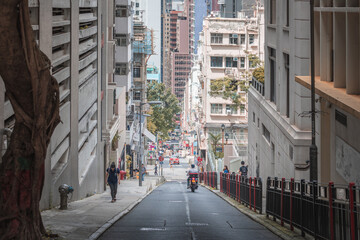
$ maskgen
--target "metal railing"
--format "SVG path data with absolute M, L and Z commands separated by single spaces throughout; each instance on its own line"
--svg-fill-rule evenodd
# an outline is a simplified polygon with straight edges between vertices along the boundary
M 217 172 L 204 172 L 199 174 L 199 182 L 204 184 L 210 187 L 217 189 L 217 180 L 218 182 L 217 175 L 218 177 Z
M 251 83 L 252 87 L 258 91 L 263 97 L 265 93 L 264 88 L 264 84 L 259 81 L 254 77 L 252 77 L 252 81 Z
M 237 174 L 224 173 L 220 173 L 220 191 L 225 194 L 248 207 L 252 210 L 257 211 L 261 214 L 262 212 L 262 182 L 260 178 L 248 178 L 244 176 L 241 176 Z
M 273 178 L 267 178 L 266 205 L 266 216 L 272 216 L 274 220 L 279 219 L 282 225 L 288 223 L 292 231 L 294 227 L 299 228 L 303 236 L 307 233 L 317 239 L 350 239 L 352 240 L 359 239 L 360 225 L 360 193 L 359 188 L 355 187 L 354 183 L 351 183 L 347 186 L 336 186 L 331 182 L 325 186 L 316 182 L 305 182 L 305 180 L 298 181 Z

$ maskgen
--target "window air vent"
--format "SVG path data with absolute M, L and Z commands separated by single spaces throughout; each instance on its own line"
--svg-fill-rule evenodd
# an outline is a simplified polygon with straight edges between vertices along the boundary
M 335 110 L 335 120 L 337 121 L 346 127 L 347 125 L 347 116 L 339 111 L 337 110 Z

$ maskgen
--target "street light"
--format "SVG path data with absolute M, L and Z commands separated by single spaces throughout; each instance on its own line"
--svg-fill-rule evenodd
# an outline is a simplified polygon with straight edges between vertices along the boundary
M 226 145 L 228 144 L 229 134 L 227 133 L 225 133 Z
M 225 125 L 223 124 L 221 125 L 222 133 L 222 152 L 224 152 L 224 137 Z
M 144 103 L 140 102 L 140 106 L 139 123 L 139 152 L 138 156 L 139 160 L 138 159 L 139 165 L 139 186 L 142 186 L 142 133 L 141 129 L 142 111 L 142 106 L 146 104 L 154 105 L 158 104 L 162 104 L 164 102 L 160 101 L 151 101 Z M 151 115 L 146 115 L 149 116 Z

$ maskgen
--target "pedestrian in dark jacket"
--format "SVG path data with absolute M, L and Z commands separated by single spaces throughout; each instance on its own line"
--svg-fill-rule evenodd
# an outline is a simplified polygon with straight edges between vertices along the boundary
M 242 176 L 247 177 L 248 170 L 248 166 L 245 166 L 245 162 L 243 161 L 241 161 L 241 167 L 239 168 L 239 172 L 241 175 Z
M 114 162 L 112 162 L 110 168 L 108 168 L 106 172 L 107 182 L 110 187 L 111 191 L 112 203 L 116 201 L 117 187 L 118 184 L 120 184 L 120 180 L 119 175 L 120 171 L 118 167 L 117 169 Z

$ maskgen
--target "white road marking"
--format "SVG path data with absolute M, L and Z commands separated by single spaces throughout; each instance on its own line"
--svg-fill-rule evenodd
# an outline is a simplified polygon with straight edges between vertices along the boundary
M 207 226 L 210 224 L 206 223 L 194 223 L 188 222 L 184 224 L 187 226 Z
M 187 220 L 188 220 L 187 224 L 191 224 L 190 210 L 189 207 L 189 201 L 188 197 L 185 193 L 184 189 L 185 189 L 182 185 L 184 184 L 180 183 L 181 186 L 183 190 L 183 194 L 185 199 L 186 205 L 186 210 Z M 191 235 L 192 240 L 196 240 L 196 236 L 194 231 L 192 227 L 192 225 L 187 225 L 190 227 Z
M 140 231 L 164 231 L 167 229 L 163 228 L 140 228 Z

